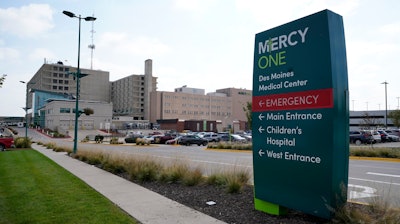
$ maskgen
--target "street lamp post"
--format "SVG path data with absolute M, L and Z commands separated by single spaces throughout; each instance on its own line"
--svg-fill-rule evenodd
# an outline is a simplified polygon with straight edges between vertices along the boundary
M 78 128 L 79 110 L 79 81 L 81 77 L 80 68 L 80 43 L 81 23 L 81 19 L 83 19 L 86 21 L 93 21 L 97 19 L 94 17 L 90 17 L 90 16 L 82 18 L 81 15 L 77 16 L 73 13 L 68 11 L 63 11 L 63 15 L 64 14 L 72 18 L 78 18 L 79 23 L 78 40 L 78 54 L 77 71 L 75 75 L 76 79 L 77 86 L 76 89 L 75 111 L 75 118 L 74 137 L 74 141 L 73 154 L 76 154 L 77 150 Z
M 387 86 L 388 82 L 386 81 L 380 84 L 384 84 L 385 86 L 385 127 L 387 130 L 387 115 L 388 117 L 387 111 L 388 113 L 387 106 Z
M 21 83 L 26 84 L 26 102 L 24 110 L 25 110 L 25 137 L 27 140 L 28 136 L 28 97 L 29 91 L 28 91 L 30 83 L 31 84 L 36 84 L 33 82 L 28 82 L 28 83 L 24 81 L 20 81 Z

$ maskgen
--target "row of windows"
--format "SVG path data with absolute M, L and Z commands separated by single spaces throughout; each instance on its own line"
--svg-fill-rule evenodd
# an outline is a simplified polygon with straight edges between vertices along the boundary
M 198 111 L 188 111 L 184 110 L 179 114 L 186 115 L 210 115 L 210 112 Z M 211 112 L 211 115 L 214 116 L 228 116 L 231 114 L 227 112 Z M 169 110 L 167 109 L 163 111 L 165 112 L 163 113 L 168 114 L 177 114 L 180 113 L 176 110 Z
M 67 78 L 68 79 L 70 74 L 68 73 L 53 73 L 53 77 L 62 78 Z
M 53 71 L 64 71 L 68 72 L 69 71 L 69 67 L 63 67 L 53 66 Z
M 67 86 L 52 86 L 52 89 L 55 90 L 63 90 L 68 91 L 69 89 L 69 87 Z
M 65 80 L 53 79 L 53 83 L 65 84 L 68 85 L 69 84 L 69 80 Z

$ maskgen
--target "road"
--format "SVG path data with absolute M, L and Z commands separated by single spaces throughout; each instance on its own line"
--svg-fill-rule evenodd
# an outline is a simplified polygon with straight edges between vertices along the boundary
M 78 143 L 78 149 L 89 149 L 96 150 L 100 149 L 112 151 L 116 153 L 133 154 L 136 156 L 149 156 L 156 158 L 165 163 L 172 163 L 180 161 L 190 164 L 191 166 L 201 168 L 206 175 L 217 172 L 222 172 L 233 169 L 240 170 L 247 172 L 252 176 L 253 169 L 252 165 L 253 161 L 251 152 L 246 152 L 209 150 L 205 150 L 205 146 L 182 146 L 156 145 L 141 147 L 126 144 L 122 145 L 96 144 L 87 143 Z M 377 161 L 365 160 L 350 160 L 349 165 L 349 173 L 348 200 L 367 203 L 384 201 L 396 207 L 400 207 L 400 162 Z M 52 139 L 34 130 L 29 130 L 29 137 L 36 141 L 49 142 L 54 142 L 58 145 L 73 148 L 73 138 L 63 139 Z M 83 139 L 88 133 L 93 134 L 93 131 L 80 131 L 78 139 Z M 400 147 L 400 143 L 384 143 L 391 147 Z M 20 132 L 20 136 L 24 136 L 24 129 L 16 129 Z M 379 145 L 384 147 L 384 144 Z

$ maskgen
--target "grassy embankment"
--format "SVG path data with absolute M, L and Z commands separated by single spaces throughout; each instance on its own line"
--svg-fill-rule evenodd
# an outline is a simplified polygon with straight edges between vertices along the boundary
M 8 151 L 0 154 L 0 223 L 137 223 L 135 220 L 107 199 L 80 180 L 41 154 L 33 150 L 18 150 L 14 151 Z

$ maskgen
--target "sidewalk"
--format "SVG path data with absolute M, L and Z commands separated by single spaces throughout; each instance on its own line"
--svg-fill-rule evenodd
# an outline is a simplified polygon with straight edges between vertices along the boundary
M 143 224 L 175 224 L 180 223 L 184 224 L 191 223 L 218 223 L 222 224 L 223 222 L 207 215 L 178 203 L 163 196 L 115 175 L 93 166 L 67 156 L 66 153 L 58 153 L 37 144 L 32 144 L 32 148 L 46 156 L 85 182 L 94 189 L 106 197 L 126 212 Z

